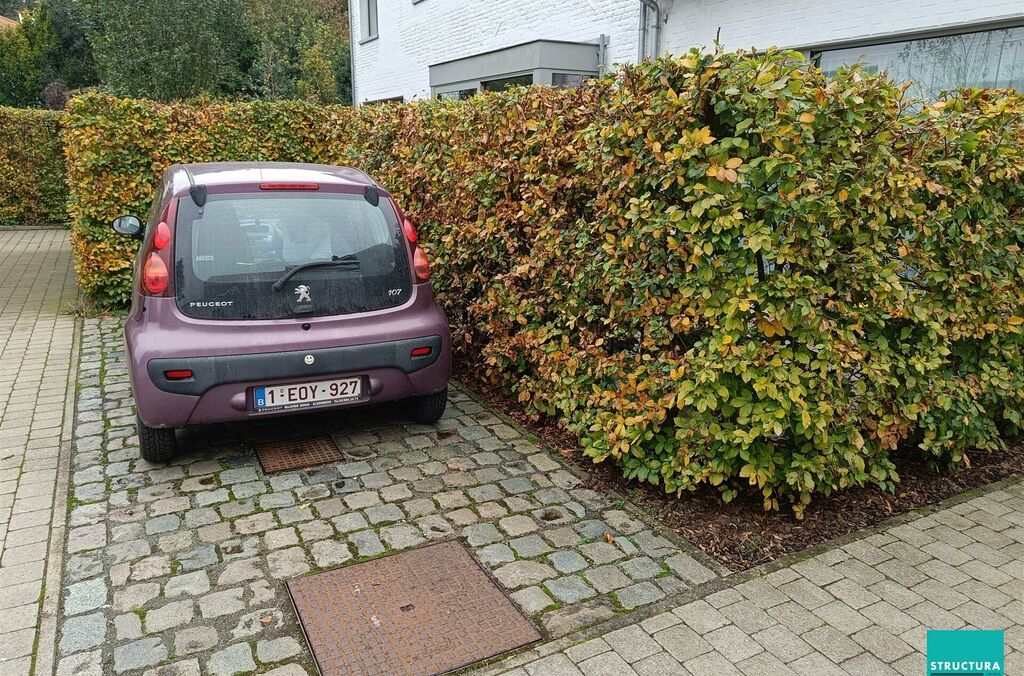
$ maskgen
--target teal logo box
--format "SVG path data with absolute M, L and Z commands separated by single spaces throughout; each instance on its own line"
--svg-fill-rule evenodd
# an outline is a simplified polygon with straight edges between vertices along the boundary
M 927 635 L 927 676 L 1004 676 L 1004 631 L 949 630 L 928 630 Z

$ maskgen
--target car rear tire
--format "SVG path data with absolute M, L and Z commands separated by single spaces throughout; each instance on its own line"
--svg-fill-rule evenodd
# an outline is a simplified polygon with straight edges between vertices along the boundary
M 176 440 L 174 428 L 153 428 L 145 425 L 138 416 L 137 423 L 141 455 L 144 460 L 153 463 L 166 463 L 173 459 L 176 453 Z
M 408 407 L 409 415 L 414 422 L 421 424 L 432 424 L 438 421 L 444 413 L 446 407 L 448 392 L 447 387 L 437 393 L 409 398 Z

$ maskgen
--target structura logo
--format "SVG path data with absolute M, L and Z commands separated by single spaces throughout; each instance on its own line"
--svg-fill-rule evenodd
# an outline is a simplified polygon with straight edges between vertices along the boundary
M 929 630 L 927 634 L 927 676 L 1002 676 L 1004 672 L 1004 631 L 959 631 Z

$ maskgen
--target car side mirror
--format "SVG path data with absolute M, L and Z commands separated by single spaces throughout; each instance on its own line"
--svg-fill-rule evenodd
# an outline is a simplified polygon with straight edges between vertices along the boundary
M 143 229 L 140 219 L 135 216 L 129 215 L 125 215 L 117 218 L 112 221 L 112 226 L 115 231 L 121 234 L 136 237 L 141 237 Z

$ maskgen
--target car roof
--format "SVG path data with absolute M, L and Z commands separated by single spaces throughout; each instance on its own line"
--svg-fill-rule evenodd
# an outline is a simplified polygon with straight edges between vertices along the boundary
M 351 167 L 316 164 L 277 162 L 214 162 L 210 163 L 194 163 L 174 165 L 167 170 L 168 180 L 173 184 L 173 192 L 177 194 L 187 191 L 190 185 L 222 186 L 241 185 L 265 182 L 297 182 L 357 186 L 381 186 L 364 172 Z

